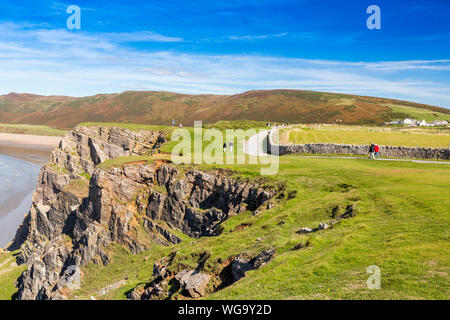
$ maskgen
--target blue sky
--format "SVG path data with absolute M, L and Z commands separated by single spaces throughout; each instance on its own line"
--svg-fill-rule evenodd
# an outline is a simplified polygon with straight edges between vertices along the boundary
M 19 92 L 81 96 L 130 90 L 161 90 L 188 93 L 232 94 L 254 89 L 287 88 L 337 92 L 396 98 L 450 107 L 450 1 L 444 0 L 375 1 L 277 0 L 159 1 L 50 1 L 0 0 L 0 93 Z M 81 9 L 81 30 L 66 29 L 66 7 L 77 4 Z M 381 30 L 369 30 L 366 26 L 367 6 L 377 4 L 381 9 Z

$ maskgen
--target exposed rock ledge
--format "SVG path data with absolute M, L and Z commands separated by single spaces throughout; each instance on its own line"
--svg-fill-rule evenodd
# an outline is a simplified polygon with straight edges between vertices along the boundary
M 100 162 L 120 156 L 141 155 L 154 152 L 165 139 L 163 132 L 146 131 L 134 132 L 124 129 L 101 127 L 80 127 L 67 134 L 52 155 L 52 162 L 42 168 L 30 211 L 18 231 L 10 249 L 21 248 L 17 263 L 25 263 L 29 266 L 18 279 L 18 299 L 65 299 L 72 280 L 72 271 L 91 262 L 107 265 L 110 260 L 107 246 L 112 243 L 124 244 L 133 254 L 147 249 L 148 239 L 163 245 L 176 244 L 182 240 L 170 231 L 176 228 L 191 237 L 215 236 L 221 233 L 221 222 L 232 216 L 249 210 L 254 211 L 270 205 L 270 200 L 278 192 L 270 188 L 264 188 L 250 181 L 231 179 L 222 171 L 204 172 L 192 169 L 183 172 L 178 168 L 165 163 L 130 164 L 104 169 L 96 167 Z M 207 276 L 196 276 L 194 280 L 205 283 Z M 192 294 L 203 294 L 192 289 Z M 182 283 L 190 290 L 188 282 Z M 89 175 L 93 176 L 88 183 Z

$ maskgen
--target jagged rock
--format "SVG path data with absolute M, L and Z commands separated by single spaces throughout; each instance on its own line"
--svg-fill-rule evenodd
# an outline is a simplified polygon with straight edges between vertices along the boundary
M 302 249 L 306 247 L 307 246 L 302 243 L 298 243 L 298 244 L 294 246 L 291 250 L 298 250 Z
M 254 266 L 252 262 L 250 261 L 253 260 L 249 257 L 244 255 L 245 256 L 239 256 L 235 258 L 232 264 L 231 270 L 233 279 L 233 283 L 244 277 L 246 272 L 252 270 L 254 270 Z
M 345 212 L 340 216 L 340 218 L 344 218 L 354 217 L 356 215 L 356 211 L 355 204 L 349 204 L 351 205 L 347 205 Z
M 91 261 L 107 264 L 110 259 L 103 249 L 112 241 L 127 245 L 134 253 L 146 249 L 129 235 L 131 222 L 133 214 L 125 208 L 117 206 L 108 211 L 103 210 L 113 202 L 104 191 L 113 188 L 112 193 L 127 202 L 134 194 L 135 190 L 142 187 L 139 183 L 131 180 L 120 181 L 120 176 L 109 175 L 105 177 L 100 170 L 93 181 L 97 183 L 96 188 L 89 188 L 89 201 L 83 201 L 66 189 L 73 180 L 82 178 L 79 174 L 85 173 L 94 174 L 96 165 L 108 159 L 123 156 L 146 154 L 164 142 L 164 133 L 156 131 L 148 131 L 134 132 L 124 129 L 101 127 L 79 127 L 67 134 L 61 141 L 60 145 L 52 153 L 51 164 L 44 166 L 40 173 L 36 190 L 33 196 L 33 203 L 29 213 L 18 230 L 10 250 L 22 249 L 16 262 L 30 265 L 18 281 L 19 288 L 18 295 L 19 299 L 52 299 L 61 298 L 59 291 L 64 285 L 64 270 L 70 265 L 81 266 Z M 141 180 L 147 180 L 153 173 L 146 168 L 141 168 L 140 174 Z M 71 237 L 68 249 L 59 237 L 64 233 Z M 130 167 L 126 174 L 134 170 Z
M 56 239 L 49 243 L 41 250 L 32 254 L 29 259 L 29 267 L 22 274 L 18 280 L 18 294 L 20 299 L 51 299 L 54 285 L 58 282 L 60 271 L 63 266 L 69 252 L 65 246 L 60 246 L 57 241 L 60 239 Z M 41 259 L 41 253 L 45 253 Z
M 179 229 L 191 237 L 214 236 L 220 233 L 220 223 L 234 215 L 244 213 L 247 209 L 255 211 L 275 195 L 275 190 L 267 190 L 247 181 L 242 182 L 230 179 L 220 174 L 214 173 L 208 173 L 196 170 L 186 171 L 184 179 L 177 180 L 178 171 L 174 168 L 163 164 L 157 171 L 157 184 L 166 186 L 167 194 L 162 194 L 154 191 L 150 196 L 146 215 L 153 220 L 163 220 L 171 227 Z
M 255 257 L 251 258 L 245 254 L 240 255 L 233 260 L 231 267 L 231 271 L 233 282 L 235 282 L 244 277 L 246 272 L 253 270 L 258 269 L 264 265 L 271 261 L 275 253 L 275 249 L 269 249 L 263 251 Z
M 108 159 L 113 159 L 122 156 L 141 155 L 152 151 L 165 141 L 165 136 L 163 132 L 155 131 L 142 131 L 136 132 L 125 129 L 105 127 L 78 127 L 71 131 L 62 139 L 58 148 L 53 152 L 51 157 L 52 163 L 65 168 L 72 173 L 80 173 L 87 172 L 91 175 L 96 165 Z
M 328 229 L 329 228 L 335 224 L 341 219 L 345 218 L 354 217 L 355 215 L 355 204 L 351 204 L 346 207 L 346 211 L 341 215 L 339 216 L 340 209 L 339 205 L 333 208 L 331 216 L 337 218 L 333 220 L 332 220 L 327 223 L 323 222 L 319 224 L 317 228 L 312 229 L 305 227 L 303 227 L 296 232 L 299 234 L 306 234 L 319 231 Z
M 299 234 L 305 234 L 313 232 L 313 230 L 311 228 L 303 227 L 296 232 Z
M 331 216 L 332 218 L 336 218 L 339 217 L 341 209 L 340 205 L 336 205 L 332 210 Z
M 275 249 L 269 249 L 263 251 L 253 259 L 253 264 L 255 269 L 258 269 L 266 264 L 271 261 L 275 253 Z
M 143 292 L 141 292 L 135 289 L 133 289 L 128 295 L 128 299 L 133 300 L 141 300 L 141 298 L 143 294 Z
M 159 225 L 155 223 L 148 219 L 145 219 L 143 225 L 146 230 L 150 230 L 152 232 L 157 233 L 164 237 L 164 239 L 173 244 L 176 244 L 181 242 L 182 240 L 178 237 Z M 163 243 L 160 244 L 167 245 L 169 244 L 167 243 L 161 242 Z
M 137 298 L 136 300 L 140 299 L 145 300 L 161 300 L 167 297 L 167 287 L 168 285 L 166 281 L 163 281 L 159 283 L 151 283 L 149 287 L 145 289 L 145 291 L 141 294 L 140 298 L 138 298 L 138 294 L 133 294 L 132 298 Z
M 112 243 L 118 243 L 128 248 L 133 253 L 139 253 L 147 248 L 138 235 L 142 226 L 154 242 L 166 245 L 179 243 L 181 239 L 170 232 L 170 228 L 177 229 L 192 237 L 215 236 L 221 233 L 221 223 L 230 217 L 248 211 L 261 211 L 277 193 L 276 189 L 264 187 L 248 180 L 231 179 L 221 171 L 204 172 L 199 170 L 189 170 L 181 175 L 177 168 L 166 163 L 133 163 L 107 169 L 96 167 L 100 162 L 120 156 L 140 155 L 152 152 L 166 139 L 162 132 L 148 131 L 134 132 L 124 129 L 101 127 L 77 128 L 66 135 L 52 155 L 52 162 L 41 169 L 31 208 L 17 232 L 10 250 L 21 249 L 16 262 L 29 265 L 17 281 L 19 299 L 63 299 L 70 284 L 70 270 L 79 268 L 91 262 L 106 265 L 110 260 L 106 247 Z M 191 273 L 180 280 L 187 293 L 193 297 L 202 296 L 210 276 L 200 273 Z M 142 296 L 147 298 L 167 296 L 166 284 L 158 282 L 146 289 Z M 86 174 L 91 175 L 86 196 L 82 196 L 71 191 L 72 182 L 86 180 Z M 160 268 L 157 275 L 164 279 L 168 277 L 166 269 Z M 168 192 L 161 192 L 159 187 L 163 187 Z
M 207 274 L 201 273 L 196 270 L 187 270 L 187 269 L 178 273 L 175 278 L 179 283 L 183 290 L 191 297 L 196 298 L 204 296 L 206 291 L 207 286 L 211 278 L 211 276 Z
M 329 225 L 325 223 L 320 223 L 318 227 L 318 230 L 324 230 L 329 228 Z

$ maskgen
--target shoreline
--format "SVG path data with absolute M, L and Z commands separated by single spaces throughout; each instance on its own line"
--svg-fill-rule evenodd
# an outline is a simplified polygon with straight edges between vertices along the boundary
M 24 134 L 20 134 L 0 133 L 0 155 L 12 158 L 28 163 L 28 165 L 22 164 L 23 168 L 27 168 L 25 175 L 20 178 L 22 182 L 26 180 L 30 187 L 25 187 L 18 185 L 12 180 L 12 189 L 7 194 L 7 200 L 0 203 L 0 248 L 6 246 L 8 241 L 12 241 L 17 229 L 23 221 L 24 217 L 28 214 L 36 185 L 36 180 L 41 167 L 49 162 L 51 152 L 59 143 L 62 137 L 40 136 L 36 136 Z
M 36 164 L 6 155 L 0 153 L 0 176 L 2 179 L 0 182 L 0 193 L 2 197 L 0 199 L 0 248 L 4 248 L 13 238 L 24 218 L 29 211 L 32 201 L 32 197 L 36 187 L 36 183 L 41 166 Z

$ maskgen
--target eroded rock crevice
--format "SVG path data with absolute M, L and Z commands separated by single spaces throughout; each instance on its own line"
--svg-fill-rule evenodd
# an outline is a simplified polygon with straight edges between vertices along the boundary
M 273 248 L 262 251 L 258 254 L 254 256 L 244 253 L 231 257 L 224 263 L 220 261 L 209 261 L 218 268 L 218 272 L 205 271 L 205 264 L 211 256 L 206 252 L 197 256 L 197 267 L 191 268 L 183 265 L 183 263 L 177 263 L 177 252 L 173 252 L 168 256 L 156 261 L 153 268 L 153 276 L 148 283 L 139 285 L 129 292 L 128 298 L 132 300 L 159 300 L 170 299 L 174 297 L 177 299 L 192 298 L 199 298 L 227 287 L 238 281 L 246 275 L 246 272 L 258 269 L 270 262 L 274 257 L 276 249 Z

